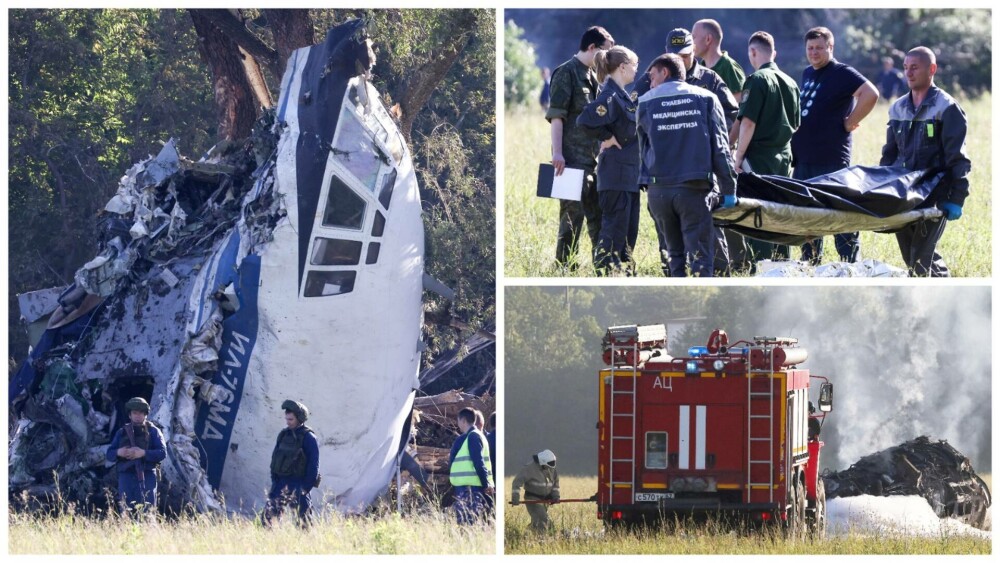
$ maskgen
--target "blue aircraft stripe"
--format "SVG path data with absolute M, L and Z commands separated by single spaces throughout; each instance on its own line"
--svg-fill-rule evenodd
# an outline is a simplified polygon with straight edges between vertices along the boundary
M 240 264 L 236 286 L 236 294 L 240 304 L 239 310 L 223 321 L 222 345 L 219 352 L 218 369 L 211 382 L 226 389 L 232 397 L 222 402 L 201 403 L 198 407 L 195 426 L 196 439 L 201 455 L 201 462 L 207 473 L 209 483 L 214 488 L 219 488 L 230 445 L 234 423 L 239 410 L 250 358 L 255 345 L 258 327 L 258 300 L 261 260 L 258 255 L 248 255 Z

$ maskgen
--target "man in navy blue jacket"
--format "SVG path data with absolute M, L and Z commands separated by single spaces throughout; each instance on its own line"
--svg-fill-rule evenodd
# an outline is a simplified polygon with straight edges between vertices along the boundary
M 686 83 L 685 65 L 677 54 L 664 54 L 654 60 L 649 69 L 652 89 L 638 99 L 637 123 L 642 161 L 639 184 L 648 188 L 648 207 L 656 226 L 661 246 L 661 262 L 664 274 L 670 277 L 685 277 L 689 268 L 692 276 L 709 277 L 713 275 L 714 245 L 715 235 L 711 212 L 721 198 L 724 207 L 736 206 L 736 183 L 725 120 L 719 101 L 712 92 Z
M 150 410 L 149 404 L 142 397 L 134 397 L 125 403 L 125 408 L 129 414 L 129 422 L 116 432 L 106 452 L 106 459 L 110 462 L 116 462 L 118 475 L 118 497 L 123 506 L 132 509 L 155 509 L 157 498 L 157 480 L 154 470 L 157 464 L 164 460 L 166 455 L 162 433 L 158 428 L 146 420 Z

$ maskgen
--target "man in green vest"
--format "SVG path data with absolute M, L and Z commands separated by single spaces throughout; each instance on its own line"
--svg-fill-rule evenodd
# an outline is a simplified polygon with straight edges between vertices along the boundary
M 473 524 L 477 519 L 485 502 L 484 493 L 492 496 L 494 492 L 494 482 L 490 467 L 490 453 L 486 438 L 476 427 L 476 410 L 466 407 L 457 414 L 457 424 L 461 434 L 453 445 L 450 454 L 450 482 L 453 488 L 454 503 L 458 524 Z

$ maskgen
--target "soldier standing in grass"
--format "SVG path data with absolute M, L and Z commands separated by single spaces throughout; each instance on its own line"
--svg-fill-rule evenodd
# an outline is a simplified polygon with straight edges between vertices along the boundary
M 270 526 L 275 518 L 280 517 L 286 504 L 296 503 L 300 526 L 307 527 L 310 522 L 311 500 L 310 491 L 319 484 L 319 457 L 318 442 L 312 429 L 305 425 L 309 412 L 306 406 L 293 400 L 285 400 L 281 406 L 285 413 L 286 428 L 280 432 L 271 458 L 271 474 L 272 484 L 261 520 L 265 526 Z
M 552 162 L 556 176 L 561 175 L 566 167 L 582 169 L 585 173 L 581 201 L 560 200 L 559 225 L 556 252 L 558 266 L 576 270 L 578 244 L 584 221 L 593 247 L 597 248 L 601 221 L 601 212 L 596 188 L 595 169 L 599 142 L 577 124 L 577 119 L 587 105 L 595 100 L 599 85 L 593 66 L 596 52 L 614 47 L 614 39 L 603 27 L 595 26 L 588 29 L 581 38 L 579 50 L 572 58 L 555 69 L 552 74 L 550 104 L 545 116 L 550 124 L 552 151 Z
M 141 397 L 133 397 L 124 404 L 129 417 L 129 422 L 116 432 L 106 452 L 106 459 L 111 462 L 116 462 L 118 477 L 118 497 L 123 509 L 142 510 L 153 510 L 157 502 L 157 479 L 154 469 L 166 456 L 163 437 L 161 431 L 147 420 L 150 409 L 148 402 Z
M 958 221 L 962 214 L 962 207 L 969 191 L 968 176 L 971 170 L 971 162 L 965 151 L 967 120 L 965 113 L 954 99 L 933 83 L 937 69 L 935 53 L 926 47 L 915 47 L 908 52 L 904 60 L 904 71 L 910 92 L 896 100 L 890 107 L 886 142 L 882 150 L 880 166 L 902 166 L 911 170 L 938 169 L 945 171 L 945 178 L 933 195 L 933 203 L 944 212 L 945 217 L 936 222 L 924 221 L 909 224 L 895 233 L 904 262 L 915 276 L 948 277 L 950 273 L 943 259 L 935 250 L 948 221 Z
M 528 501 L 547 501 L 556 502 L 560 501 L 559 480 L 558 473 L 556 469 L 556 455 L 551 451 L 546 449 L 534 455 L 531 462 L 527 463 L 518 473 L 512 483 L 511 503 L 514 507 L 520 505 L 520 491 L 523 486 L 525 492 L 524 498 Z M 548 504 L 544 502 L 536 502 L 525 505 L 531 519 L 530 530 L 541 533 L 550 531 L 554 526 L 548 516 Z

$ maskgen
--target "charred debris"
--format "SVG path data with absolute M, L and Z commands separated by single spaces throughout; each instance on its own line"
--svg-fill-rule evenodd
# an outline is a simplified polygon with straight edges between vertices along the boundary
M 924 497 L 940 518 L 954 518 L 979 529 L 990 529 L 989 509 L 991 505 L 991 494 L 987 485 L 975 472 L 969 459 L 944 440 L 933 441 L 925 435 L 915 439 L 863 457 L 846 470 L 824 473 L 823 479 L 828 499 L 863 495 L 880 496 L 898 496 L 918 495 Z

